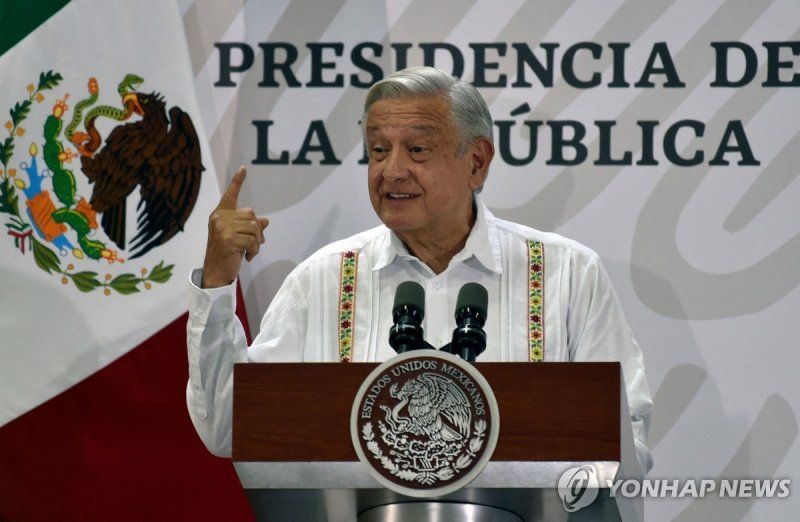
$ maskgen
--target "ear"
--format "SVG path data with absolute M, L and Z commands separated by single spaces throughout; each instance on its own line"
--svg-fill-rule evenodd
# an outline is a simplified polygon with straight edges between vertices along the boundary
M 482 187 L 488 175 L 489 166 L 494 156 L 495 150 L 493 143 L 488 138 L 479 138 L 471 144 L 470 149 L 472 168 L 470 178 L 470 184 L 473 190 Z

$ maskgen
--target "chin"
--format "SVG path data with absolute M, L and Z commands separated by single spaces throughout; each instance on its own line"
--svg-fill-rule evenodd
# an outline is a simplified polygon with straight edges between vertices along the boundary
M 412 230 L 417 227 L 409 220 L 401 216 L 388 216 L 384 215 L 379 217 L 385 226 L 394 231 L 401 231 Z

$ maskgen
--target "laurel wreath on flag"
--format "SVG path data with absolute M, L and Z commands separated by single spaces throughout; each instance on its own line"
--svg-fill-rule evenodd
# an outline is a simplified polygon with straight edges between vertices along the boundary
M 74 264 L 68 263 L 64 266 L 58 254 L 44 242 L 36 238 L 37 232 L 26 217 L 31 217 L 30 211 L 21 213 L 18 192 L 31 187 L 30 171 L 27 182 L 17 175 L 17 168 L 9 168 L 15 149 L 15 139 L 23 136 L 26 130 L 21 125 L 30 113 L 34 102 L 41 103 L 45 100 L 44 92 L 57 86 L 63 78 L 59 73 L 48 71 L 40 73 L 38 84 L 28 84 L 28 98 L 16 103 L 9 111 L 10 119 L 5 125 L 9 135 L 0 142 L 0 162 L 2 166 L 0 182 L 0 213 L 7 214 L 5 226 L 17 249 L 25 256 L 26 250 L 32 253 L 36 265 L 49 274 L 60 274 L 62 283 L 66 285 L 70 280 L 80 292 L 88 292 L 102 288 L 106 295 L 110 295 L 112 290 L 124 296 L 139 292 L 141 287 L 149 290 L 153 283 L 163 284 L 171 278 L 174 265 L 165 265 L 163 260 L 151 268 L 141 268 L 138 273 L 123 273 L 116 276 L 107 273 L 102 279 L 97 272 L 89 270 L 76 271 Z M 80 248 L 74 248 L 71 252 L 77 261 L 88 257 L 95 260 L 106 259 L 109 263 L 122 262 L 113 250 L 106 248 L 102 242 L 88 237 L 89 227 L 85 200 L 76 201 L 76 185 L 73 173 L 62 166 L 72 158 L 71 150 L 64 151 L 60 141 L 54 140 L 60 130 L 60 122 L 49 116 L 44 131 L 45 139 L 43 159 L 49 169 L 54 192 L 61 206 L 50 209 L 49 218 L 61 225 L 63 229 L 70 228 L 78 235 Z M 52 113 L 59 118 L 67 108 L 65 99 L 56 101 Z M 33 142 L 28 151 L 33 159 L 38 155 L 39 147 Z M 24 172 L 29 165 L 21 161 L 20 166 Z M 62 255 L 70 254 L 62 249 Z

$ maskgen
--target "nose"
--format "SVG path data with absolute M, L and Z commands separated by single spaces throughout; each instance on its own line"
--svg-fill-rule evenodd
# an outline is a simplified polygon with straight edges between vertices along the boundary
M 384 165 L 383 177 L 388 180 L 396 181 L 405 179 L 409 176 L 408 164 L 408 160 L 399 148 L 395 148 L 389 152 L 389 153 L 385 160 Z

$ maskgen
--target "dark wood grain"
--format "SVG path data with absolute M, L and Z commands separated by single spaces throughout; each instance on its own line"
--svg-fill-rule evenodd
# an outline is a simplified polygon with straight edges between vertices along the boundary
M 477 363 L 477 367 L 491 385 L 500 408 L 500 434 L 492 461 L 552 461 L 619 460 L 620 402 L 620 368 L 618 363 Z M 314 461 L 357 461 L 352 445 L 349 426 L 351 408 L 356 394 L 363 381 L 377 363 L 248 363 L 235 366 L 233 457 L 235 461 L 309 462 Z

